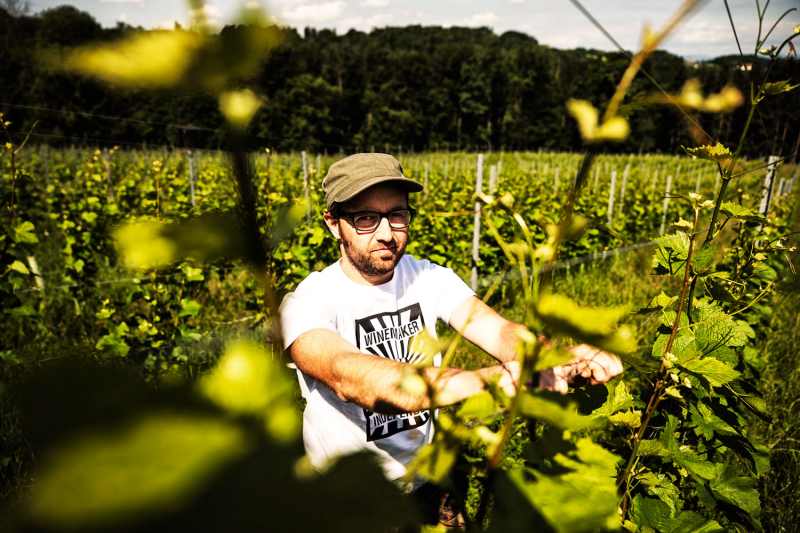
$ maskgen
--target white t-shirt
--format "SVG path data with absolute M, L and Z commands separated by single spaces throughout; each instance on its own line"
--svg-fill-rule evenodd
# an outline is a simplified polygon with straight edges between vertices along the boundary
M 426 328 L 429 335 L 436 339 L 436 320 L 448 323 L 452 312 L 468 298 L 476 294 L 451 270 L 405 254 L 395 269 L 392 280 L 379 286 L 365 286 L 348 279 L 338 261 L 322 271 L 310 274 L 297 288 L 295 292 L 287 294 L 281 305 L 281 322 L 284 345 L 287 349 L 302 333 L 319 328 L 330 329 L 358 347 L 362 353 L 413 363 L 423 356 L 408 349 L 414 342 L 414 338 Z M 332 458 L 369 449 L 377 455 L 388 479 L 396 481 L 406 473 L 405 465 L 411 461 L 419 448 L 430 441 L 433 432 L 429 410 L 392 416 L 374 413 L 352 403 L 344 402 L 331 390 L 297 370 L 303 395 L 307 402 L 303 417 L 303 435 L 306 452 L 315 468 L 322 469 Z M 441 357 L 438 353 L 433 364 L 441 364 Z

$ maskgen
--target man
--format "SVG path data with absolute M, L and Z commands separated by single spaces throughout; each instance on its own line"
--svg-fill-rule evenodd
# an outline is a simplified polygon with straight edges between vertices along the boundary
M 307 405 L 304 412 L 304 443 L 312 464 L 320 470 L 334 457 L 367 449 L 375 453 L 388 478 L 399 482 L 418 449 L 432 439 L 431 399 L 426 392 L 415 393 L 398 386 L 412 364 L 424 357 L 414 348 L 424 328 L 435 339 L 437 320 L 442 320 L 501 363 L 474 371 L 447 368 L 440 377 L 441 356 L 434 357 L 434 365 L 424 369 L 423 377 L 433 389 L 435 406 L 453 405 L 483 390 L 486 381 L 499 374 L 499 385 L 510 395 L 515 395 L 520 372 L 516 348 L 528 328 L 505 319 L 482 302 L 452 270 L 404 255 L 415 210 L 408 205 L 409 194 L 423 190 L 419 183 L 403 176 L 402 168 L 393 156 L 382 154 L 355 154 L 332 165 L 322 184 L 326 199 L 325 224 L 340 244 L 341 259 L 321 272 L 310 274 L 281 304 L 283 340 L 296 366 Z M 597 383 L 607 381 L 623 371 L 619 359 L 586 346 L 573 347 L 576 358 L 571 363 L 543 374 L 540 386 L 567 392 L 567 377 L 578 374 Z M 418 482 L 406 489 L 419 489 Z

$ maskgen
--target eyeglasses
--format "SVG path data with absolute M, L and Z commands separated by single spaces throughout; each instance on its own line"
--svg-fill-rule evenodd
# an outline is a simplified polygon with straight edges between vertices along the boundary
M 416 210 L 412 208 L 397 210 L 385 213 L 367 211 L 353 212 L 355 213 L 340 212 L 338 216 L 350 219 L 354 227 L 357 231 L 370 232 L 378 228 L 383 218 L 387 219 L 392 229 L 403 229 L 408 227 L 412 221 L 413 217 L 416 213 Z

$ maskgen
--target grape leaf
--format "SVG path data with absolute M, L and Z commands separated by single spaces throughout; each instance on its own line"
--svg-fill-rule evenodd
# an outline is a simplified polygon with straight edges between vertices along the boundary
M 790 85 L 790 80 L 782 80 L 784 81 L 772 82 L 768 82 L 765 86 L 763 92 L 763 96 L 771 96 L 779 94 L 790 91 L 800 86 L 800 84 L 796 85 Z
M 642 440 L 637 451 L 637 456 L 656 456 L 665 457 L 670 455 L 670 451 L 659 441 L 655 440 Z
M 11 238 L 17 243 L 39 243 L 37 236 L 33 232 L 35 228 L 32 222 L 26 221 L 16 223 L 12 228 Z
M 702 432 L 705 438 L 709 440 L 713 438 L 713 434 L 716 433 L 723 435 L 736 435 L 736 430 L 727 423 L 721 419 L 706 405 L 699 402 L 690 406 L 690 415 L 692 420 Z
M 678 512 L 682 506 L 682 502 L 679 490 L 665 474 L 656 475 L 652 471 L 635 477 L 647 488 L 648 493 L 658 498 L 669 506 L 672 513 Z
M 535 309 L 538 318 L 549 327 L 574 339 L 614 353 L 629 353 L 635 349 L 635 341 L 628 336 L 625 336 L 614 330 L 614 325 L 622 318 L 627 315 L 629 310 L 627 306 L 596 308 L 578 307 L 574 301 L 562 295 L 553 294 L 541 297 Z
M 701 159 L 712 161 L 720 164 L 720 165 L 725 172 L 733 159 L 733 155 L 728 148 L 718 142 L 715 146 L 707 145 L 701 146 L 697 148 L 689 148 L 681 146 L 686 153 Z M 737 160 L 736 167 L 736 171 L 743 171 L 744 167 Z
M 730 202 L 724 202 L 720 207 L 720 212 L 730 218 L 754 222 L 758 222 L 762 223 L 766 221 L 764 216 L 740 205 Z
M 747 337 L 745 333 L 721 307 L 714 305 L 704 305 L 699 303 L 692 309 L 692 317 L 695 324 L 694 329 L 697 340 L 704 345 L 725 345 L 733 347 L 747 345 Z
M 199 312 L 201 305 L 197 302 L 193 300 L 187 299 L 182 299 L 180 303 L 181 307 L 180 311 L 178 313 L 177 317 L 188 316 L 196 316 Z
M 496 412 L 497 410 L 496 402 L 489 391 L 484 392 L 471 396 L 464 401 L 456 414 L 462 418 L 484 418 Z
M 574 404 L 570 404 L 563 406 L 555 401 L 545 398 L 543 394 L 531 392 L 520 392 L 518 403 L 520 414 L 529 418 L 533 418 L 553 425 L 563 429 L 573 430 L 589 426 L 595 420 L 587 416 L 583 416 L 577 413 L 577 409 Z
M 641 411 L 634 410 L 632 411 L 620 412 L 610 416 L 608 418 L 611 423 L 616 426 L 621 425 L 635 430 L 641 426 Z
M 712 386 L 717 387 L 724 385 L 733 381 L 739 377 L 740 373 L 728 365 L 712 357 L 708 357 L 701 359 L 693 359 L 680 364 L 685 370 L 701 376 L 707 380 Z
M 706 291 L 713 299 L 718 301 L 732 303 L 736 301 L 735 297 L 718 281 L 711 277 L 710 277 L 705 280 Z
M 609 416 L 621 410 L 626 409 L 634 405 L 634 399 L 628 390 L 624 382 L 620 381 L 612 392 L 608 383 L 606 386 L 609 390 L 609 395 L 604 404 L 600 407 L 592 411 L 590 417 L 595 419 Z
M 8 267 L 10 271 L 11 270 L 16 271 L 22 274 L 28 275 L 31 273 L 30 272 L 26 266 L 21 262 L 17 260 L 16 260 Z
M 758 492 L 755 487 L 757 482 L 754 478 L 740 476 L 741 471 L 739 467 L 721 464 L 716 464 L 716 477 L 710 481 L 709 487 L 713 495 L 718 499 L 726 502 L 742 509 L 754 520 L 758 520 L 761 509 Z
M 531 531 L 514 524 L 496 523 L 494 519 L 504 512 L 514 517 L 514 523 L 519 516 L 525 524 L 525 515 L 535 514 L 544 517 L 551 530 L 560 533 L 587 533 L 600 529 L 611 529 L 619 526 L 617 511 L 619 500 L 616 491 L 615 474 L 618 457 L 586 438 L 580 438 L 571 450 L 557 453 L 551 460 L 558 473 L 549 476 L 541 472 L 531 472 L 532 479 L 520 469 L 507 472 L 499 478 L 496 501 L 497 511 L 490 518 L 490 531 Z M 527 510 L 516 507 L 511 513 L 499 503 L 504 500 L 514 500 L 518 494 L 524 495 L 525 500 L 532 509 Z M 542 525 L 541 521 L 534 530 L 539 531 Z
M 670 306 L 673 302 L 677 300 L 677 297 L 673 297 L 671 298 L 662 291 L 660 294 L 652 298 L 646 307 L 641 308 L 636 311 L 637 314 L 649 314 L 653 312 Z

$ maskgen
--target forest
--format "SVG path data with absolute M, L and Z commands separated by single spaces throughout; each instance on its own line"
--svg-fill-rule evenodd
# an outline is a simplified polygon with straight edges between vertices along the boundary
M 568 99 L 579 97 L 602 109 L 630 60 L 624 53 L 581 49 L 561 50 L 538 44 L 535 37 L 513 31 L 498 35 L 488 28 L 393 27 L 337 35 L 335 31 L 270 26 L 262 29 L 275 44 L 239 83 L 253 88 L 264 102 L 243 139 L 252 148 L 264 145 L 284 150 L 336 151 L 517 150 L 580 151 L 581 137 L 565 106 Z M 210 148 L 225 147 L 224 135 L 217 129 L 222 120 L 215 99 L 198 91 L 163 91 L 161 95 L 130 88 L 110 87 L 94 80 L 68 75 L 63 68 L 63 52 L 71 47 L 119 40 L 147 30 L 121 24 L 105 29 L 89 14 L 63 5 L 31 16 L 12 16 L 0 9 L 0 84 L 3 88 L 0 110 L 24 132 L 39 120 L 32 142 L 63 146 L 73 145 L 136 146 L 161 144 Z M 652 82 L 642 75 L 630 87 L 628 109 L 622 108 L 637 135 L 607 148 L 618 153 L 672 153 L 693 141 L 685 117 L 666 106 L 635 106 L 656 91 Z M 662 50 L 652 55 L 643 68 L 666 92 L 677 93 L 689 78 L 698 78 L 707 94 L 730 84 L 749 94 L 749 76 L 760 76 L 767 61 L 752 63 L 752 71 L 743 70 L 742 59 L 734 55 L 694 64 Z M 800 142 L 800 93 L 792 92 L 779 101 L 765 101 L 759 114 L 764 126 L 755 131 L 743 154 L 748 157 L 790 154 Z M 724 144 L 731 142 L 746 120 L 746 109 L 742 106 L 730 114 L 699 114 L 698 122 L 707 133 Z M 798 78 L 800 64 L 795 57 L 778 60 L 772 71 L 773 79 Z M 213 37 L 222 43 L 235 43 L 244 26 L 228 25 Z M 183 126 L 194 126 L 187 138 Z

